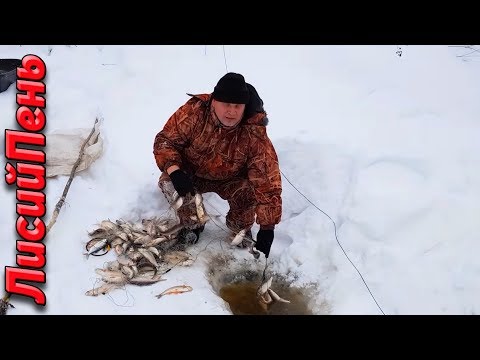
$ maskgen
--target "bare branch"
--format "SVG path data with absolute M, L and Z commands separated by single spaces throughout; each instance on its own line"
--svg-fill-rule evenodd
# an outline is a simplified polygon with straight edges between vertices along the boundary
M 98 122 L 98 118 L 96 118 L 94 125 L 89 135 L 84 142 L 81 147 L 78 158 L 72 168 L 71 173 L 63 192 L 62 196 L 56 205 L 51 219 L 46 228 L 47 234 L 51 228 L 55 223 L 58 216 L 61 208 L 65 201 L 66 196 L 68 192 L 74 177 L 75 177 L 76 170 L 81 162 L 82 158 L 84 154 L 85 147 L 95 131 L 95 127 Z

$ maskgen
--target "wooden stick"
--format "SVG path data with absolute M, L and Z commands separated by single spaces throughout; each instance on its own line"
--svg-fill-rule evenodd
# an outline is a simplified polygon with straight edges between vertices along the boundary
M 96 118 L 93 128 L 89 135 L 82 145 L 79 154 L 79 156 L 76 161 L 72 168 L 71 173 L 63 192 L 62 196 L 56 205 L 51 219 L 48 224 L 46 228 L 47 234 L 51 228 L 55 223 L 59 214 L 60 210 L 64 203 L 68 192 L 72 182 L 75 175 L 76 170 L 81 162 L 84 152 L 86 145 L 95 131 L 95 126 L 98 122 L 98 118 Z
M 59 214 L 60 210 L 64 203 L 68 192 L 72 182 L 75 175 L 76 170 L 80 164 L 83 156 L 85 148 L 90 139 L 95 131 L 95 127 L 98 122 L 98 118 L 96 118 L 93 128 L 89 135 L 82 145 L 80 150 L 79 155 L 75 163 L 72 168 L 69 178 L 63 192 L 61 199 L 57 203 L 51 219 L 48 224 L 46 228 L 46 234 L 50 231 L 51 227 L 55 224 Z M 7 307 L 13 307 L 13 305 L 9 304 L 10 295 L 8 292 L 0 301 L 0 315 L 6 315 Z

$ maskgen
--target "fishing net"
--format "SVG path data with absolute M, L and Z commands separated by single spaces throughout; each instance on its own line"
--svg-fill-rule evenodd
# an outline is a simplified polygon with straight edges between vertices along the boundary
M 60 175 L 70 175 L 73 167 L 79 156 L 80 149 L 92 130 L 91 128 L 77 128 L 79 129 L 60 130 L 47 134 L 47 140 L 45 149 L 46 157 L 46 177 L 54 177 Z M 95 124 L 94 132 L 85 147 L 81 161 L 75 171 L 76 174 L 86 169 L 103 154 L 103 141 L 98 128 L 100 123 Z

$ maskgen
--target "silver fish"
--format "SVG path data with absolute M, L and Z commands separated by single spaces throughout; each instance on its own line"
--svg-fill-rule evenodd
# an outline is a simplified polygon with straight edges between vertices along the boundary
M 148 247 L 147 250 L 154 254 L 158 257 L 160 257 L 160 253 L 158 249 L 154 247 L 150 246 L 152 247 Z
M 128 236 L 125 232 L 119 231 L 114 235 L 116 235 L 118 239 L 119 238 L 125 242 L 129 240 Z
M 167 237 L 163 236 L 156 238 L 147 243 L 144 244 L 145 247 L 150 247 L 155 246 L 159 244 L 164 241 L 166 241 L 168 240 Z
M 149 236 L 150 235 L 152 238 L 156 237 L 156 228 L 154 223 L 152 222 L 154 221 L 150 221 L 145 224 L 147 225 L 144 225 L 145 229 L 145 230 Z
M 149 235 L 141 235 L 135 239 L 134 242 L 136 244 L 146 244 L 152 241 L 153 240 L 151 236 Z
M 99 251 L 105 247 L 107 245 L 108 241 L 107 239 L 103 239 L 94 244 L 88 251 L 89 252 L 83 254 L 87 256 L 87 260 L 90 255 L 95 253 Z
M 140 252 L 136 251 L 132 252 L 131 252 L 127 255 L 128 257 L 129 258 L 135 262 L 142 258 L 143 256 Z
M 183 197 L 179 196 L 176 190 L 173 196 L 173 200 L 174 199 L 171 206 L 175 211 L 177 210 L 183 205 L 184 199 Z
M 169 288 L 165 290 L 161 293 L 157 295 L 156 296 L 157 299 L 161 298 L 163 296 L 173 294 L 178 294 L 191 291 L 194 289 L 190 286 L 186 285 L 180 285 L 178 286 L 174 286 Z
M 155 258 L 154 254 L 147 250 L 142 248 L 139 248 L 138 251 L 140 253 L 152 264 L 157 268 L 159 267 L 159 265 Z
M 246 233 L 246 229 L 243 229 L 237 233 L 233 239 L 231 243 L 232 246 L 236 246 L 240 244 L 244 238 Z
M 282 298 L 274 291 L 270 288 L 269 287 L 268 291 L 275 302 L 276 301 L 286 303 L 290 303 L 290 301 Z
M 129 280 L 135 276 L 135 272 L 134 271 L 131 267 L 124 265 L 122 265 L 121 269 L 122 273 L 128 277 Z
M 175 234 L 179 232 L 184 228 L 183 224 L 179 223 L 181 224 L 177 224 L 171 227 L 162 234 L 162 235 L 167 236 Z
M 118 244 L 120 245 L 116 245 L 114 248 L 115 252 L 117 255 L 121 255 L 124 251 L 122 245 Z
M 111 271 L 115 271 L 120 270 L 121 264 L 116 260 L 108 262 L 107 263 L 105 266 L 106 269 Z
M 151 285 L 156 283 L 160 281 L 164 281 L 167 280 L 162 278 L 162 274 L 157 274 L 152 276 L 148 276 L 150 275 L 149 273 L 145 273 L 145 274 L 135 276 L 128 281 L 130 284 L 142 286 Z
M 290 303 L 290 301 L 282 298 L 271 288 L 273 277 L 271 277 L 261 285 L 257 291 L 257 295 L 259 303 L 265 310 L 269 310 L 267 309 L 276 302 Z
M 93 238 L 104 237 L 107 235 L 107 231 L 101 228 L 97 228 L 97 229 L 91 232 L 88 232 L 88 235 Z
M 118 287 L 118 285 L 114 284 L 110 284 L 106 283 L 108 284 L 103 284 L 102 286 L 92 289 L 86 292 L 85 295 L 90 296 L 97 296 L 101 294 L 104 295 L 106 294 L 112 290 Z
M 191 255 L 184 251 L 171 251 L 167 253 L 163 256 L 164 263 L 165 262 L 172 265 L 186 266 L 190 266 L 195 260 Z
M 203 199 L 201 194 L 200 193 L 196 193 L 195 196 L 195 202 L 198 220 L 202 224 L 206 223 L 208 221 L 208 217 L 205 212 L 204 210 Z
M 103 230 L 110 231 L 115 230 L 117 229 L 117 225 L 109 220 L 103 220 L 100 224 L 100 228 L 105 229 Z
M 95 271 L 98 275 L 102 276 L 102 280 L 107 283 L 116 284 L 125 284 L 127 279 L 127 277 L 119 270 L 113 271 L 101 269 L 95 269 Z
M 124 242 L 124 240 L 119 237 L 115 238 L 111 243 L 111 247 L 114 248 L 118 245 L 122 245 Z
M 271 286 L 272 285 L 273 277 L 271 277 L 266 281 L 258 288 L 257 293 L 258 296 L 261 296 L 268 292 L 268 290 Z
M 118 263 L 122 265 L 128 266 L 132 266 L 135 265 L 135 261 L 129 257 L 128 257 L 125 255 L 119 255 L 117 258 Z

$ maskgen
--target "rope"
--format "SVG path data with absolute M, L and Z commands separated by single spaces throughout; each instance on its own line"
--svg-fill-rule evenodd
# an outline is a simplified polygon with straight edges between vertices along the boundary
M 226 71 L 228 74 L 228 69 L 226 56 L 225 51 L 225 45 L 222 45 L 223 49 L 223 51 L 225 66 Z
M 283 176 L 292 187 L 301 195 L 312 205 L 318 210 L 331 220 L 334 226 L 334 232 L 336 240 L 338 244 L 348 260 L 352 265 L 358 273 L 375 303 L 382 313 L 384 316 L 385 314 L 384 312 L 378 303 L 374 296 L 363 277 L 361 273 L 355 265 L 348 256 L 340 242 L 337 235 L 337 227 L 335 222 L 327 213 L 322 210 L 311 201 L 301 192 L 295 187 L 285 175 L 282 171 L 280 171 Z

